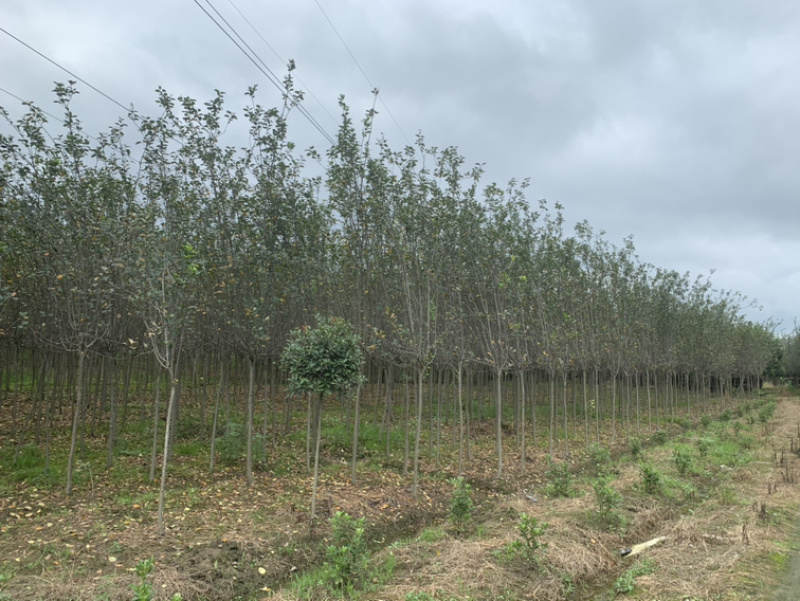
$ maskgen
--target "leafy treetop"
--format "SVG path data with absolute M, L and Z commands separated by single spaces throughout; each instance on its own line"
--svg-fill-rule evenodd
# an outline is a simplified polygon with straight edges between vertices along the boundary
M 322 394 L 345 391 L 355 386 L 362 380 L 361 369 L 363 361 L 363 354 L 358 338 L 345 320 L 337 318 L 325 319 L 317 315 L 318 326 L 314 327 L 304 326 L 293 331 L 282 354 L 282 363 L 289 372 L 289 387 L 292 392 L 314 392 Z

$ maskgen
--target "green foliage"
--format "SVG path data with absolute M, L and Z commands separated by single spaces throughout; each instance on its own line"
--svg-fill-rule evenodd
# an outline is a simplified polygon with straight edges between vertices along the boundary
M 586 452 L 589 459 L 589 465 L 592 472 L 596 475 L 601 475 L 605 473 L 610 469 L 611 463 L 611 456 L 608 449 L 596 443 L 592 443 L 589 447 Z
M 245 453 L 246 447 L 246 441 L 245 430 L 242 424 L 235 422 L 231 422 L 227 426 L 223 435 L 216 438 L 215 449 L 219 456 L 221 462 L 227 465 L 234 465 L 241 460 Z
M 442 591 L 437 591 L 435 595 L 423 592 L 409 592 L 403 597 L 404 601 L 457 601 L 460 597 L 449 596 L 442 594 Z
M 546 490 L 549 495 L 556 497 L 568 497 L 572 496 L 574 492 L 572 486 L 573 478 L 569 466 L 565 461 L 564 463 L 550 462 L 548 469 L 545 475 L 549 482 Z
M 15 463 L 12 463 L 15 452 L 13 443 L 2 454 L 3 464 L 10 465 L 13 480 L 20 482 L 23 481 L 35 482 L 38 484 L 44 484 L 43 480 L 44 476 L 44 454 L 40 448 L 34 444 L 26 444 L 21 447 Z
M 725 409 L 719 416 L 719 420 L 724 423 L 725 423 L 729 422 L 732 418 L 732 413 L 730 409 Z
M 593 487 L 598 515 L 603 522 L 613 525 L 621 525 L 622 521 L 622 517 L 617 510 L 620 508 L 622 498 L 619 492 L 612 486 L 607 478 L 603 477 L 596 480 Z
M 693 463 L 693 459 L 689 449 L 682 447 L 680 447 L 673 450 L 673 459 L 677 470 L 680 475 L 684 475 L 692 469 Z
M 194 441 L 182 443 L 176 443 L 174 451 L 175 455 L 189 457 L 197 457 L 201 456 L 207 452 L 208 445 L 198 440 L 194 440 Z M 135 454 L 139 456 L 139 453 Z
M 347 513 L 339 511 L 330 520 L 332 531 L 332 544 L 326 548 L 326 566 L 328 570 L 326 585 L 341 594 L 348 595 L 364 586 L 367 582 L 369 570 L 369 555 L 366 542 L 364 518 L 354 519 Z
M 682 492 L 686 499 L 694 499 L 697 493 L 697 488 L 690 482 L 683 481 L 679 480 L 670 480 L 669 484 L 676 489 Z
M 642 441 L 638 438 L 632 438 L 630 441 L 630 453 L 633 458 L 637 458 L 640 456 L 642 448 Z
M 523 551 L 526 558 L 530 563 L 538 563 L 540 559 L 539 555 L 543 549 L 547 547 L 547 544 L 541 541 L 541 537 L 545 534 L 550 525 L 545 522 L 540 522 L 534 517 L 522 512 L 517 528 L 522 539 Z
M 708 428 L 712 422 L 712 420 L 711 416 L 707 414 L 703 414 L 701 417 L 701 424 L 704 428 Z
M 768 422 L 772 417 L 777 407 L 777 405 L 774 401 L 770 401 L 762 406 L 759 410 L 758 414 L 759 420 L 763 423 Z
M 548 545 L 540 540 L 550 526 L 546 523 L 537 521 L 539 520 L 522 512 L 517 528 L 521 538 L 513 541 L 494 552 L 493 555 L 501 562 L 511 564 L 521 557 L 530 566 L 541 566 L 543 551 Z
M 710 450 L 713 443 L 712 439 L 706 437 L 698 438 L 696 443 L 698 451 L 701 457 L 706 457 Z
M 662 481 L 662 474 L 650 465 L 645 464 L 641 466 L 640 470 L 641 480 L 641 486 L 645 493 L 652 495 L 656 494 L 661 491 Z
M 614 591 L 618 594 L 627 594 L 635 591 L 635 582 L 637 577 L 654 573 L 656 568 L 652 561 L 644 559 L 638 562 L 617 579 L 614 584 Z
M 668 433 L 664 430 L 658 430 L 651 435 L 651 440 L 654 445 L 662 445 L 666 443 L 668 439 Z
M 352 427 L 338 419 L 334 421 L 327 420 L 323 421 L 322 436 L 322 448 L 335 452 L 345 452 L 351 448 L 353 436 Z M 381 432 L 380 424 L 370 423 L 361 423 L 359 429 L 358 445 L 360 457 L 383 454 L 386 448 L 385 433 Z M 391 432 L 391 447 L 397 449 L 402 448 L 403 440 L 403 430 L 395 427 Z M 306 435 L 303 431 L 297 435 Z
M 130 586 L 134 594 L 133 601 L 151 601 L 153 598 L 153 588 L 147 581 L 148 577 L 153 570 L 155 565 L 153 559 L 140 560 L 135 567 L 136 574 L 139 579 L 138 583 Z
M 327 319 L 317 316 L 318 325 L 313 328 L 306 326 L 293 331 L 281 357 L 282 364 L 289 372 L 289 387 L 292 392 L 309 392 L 323 394 L 348 391 L 363 379 L 360 372 L 363 361 L 363 355 L 358 338 L 345 320 L 334 318 Z
M 198 432 L 201 432 L 204 428 L 203 424 L 201 424 L 198 418 L 192 415 L 187 415 L 178 420 L 175 425 L 175 436 L 176 440 L 182 440 L 195 441 L 198 436 Z
M 445 531 L 440 528 L 427 528 L 421 532 L 417 538 L 420 542 L 433 543 L 443 539 L 445 535 Z
M 451 500 L 449 514 L 449 518 L 457 534 L 461 535 L 465 532 L 474 512 L 474 503 L 472 497 L 472 487 L 468 484 L 462 476 L 451 480 L 454 488 L 451 494 Z
M 722 465 L 729 467 L 738 467 L 748 464 L 752 459 L 752 455 L 749 451 L 755 443 L 755 437 L 744 433 L 741 437 L 728 437 L 718 440 L 712 445 L 709 454 L 709 458 L 713 465 L 717 468 Z
M 20 448 L 20 451 L 14 466 L 17 469 L 26 470 L 41 467 L 44 463 L 44 455 L 39 447 L 34 444 L 26 444 Z
M 14 574 L 13 570 L 10 566 L 4 565 L 0 565 L 0 585 L 12 579 Z M 0 599 L 4 599 L 1 595 Z
M 737 434 L 736 440 L 741 450 L 748 451 L 754 449 L 756 445 L 756 439 L 753 435 L 749 434 Z M 745 454 L 742 458 L 743 460 L 742 465 L 750 460 L 750 456 Z

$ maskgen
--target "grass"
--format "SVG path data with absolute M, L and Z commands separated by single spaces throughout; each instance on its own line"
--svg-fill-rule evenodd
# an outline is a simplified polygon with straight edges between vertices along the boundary
M 427 528 L 420 533 L 417 538 L 418 541 L 426 543 L 435 543 L 443 540 L 446 536 L 444 529 L 440 527 L 430 527 L 432 528 Z
M 652 561 L 645 559 L 639 561 L 626 571 L 615 581 L 614 586 L 615 593 L 622 595 L 634 592 L 636 585 L 636 578 L 656 572 L 656 567 Z

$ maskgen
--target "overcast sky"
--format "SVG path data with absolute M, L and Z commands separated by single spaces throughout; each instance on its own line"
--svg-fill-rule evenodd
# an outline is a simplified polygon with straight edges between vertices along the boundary
M 331 136 L 338 126 L 337 96 L 343 94 L 357 119 L 373 105 L 372 86 L 381 88 L 376 126 L 398 150 L 421 131 L 430 146 L 457 146 L 469 163 L 485 163 L 487 180 L 530 179 L 529 199 L 562 203 L 569 224 L 585 219 L 616 245 L 631 234 L 640 258 L 661 267 L 711 277 L 715 287 L 739 291 L 764 309 L 745 312 L 754 321 L 781 320 L 781 330 L 791 330 L 800 310 L 800 3 L 795 0 L 283 0 L 198 0 L 211 14 L 215 7 L 280 78 L 289 59 L 295 59 L 307 109 Z M 230 109 L 242 109 L 246 87 L 258 83 L 262 105 L 278 105 L 280 94 L 192 0 L 140 0 L 134 3 L 103 0 L 2 0 L 0 26 L 125 105 L 153 115 L 156 87 L 206 101 L 216 88 L 225 92 Z M 68 80 L 68 75 L 0 31 L 0 87 L 52 111 L 52 82 Z M 124 111 L 81 83 L 77 114 L 97 130 L 112 124 Z M 291 122 L 290 138 L 325 151 L 328 142 L 297 113 Z M 0 91 L 0 105 L 20 114 L 19 101 Z

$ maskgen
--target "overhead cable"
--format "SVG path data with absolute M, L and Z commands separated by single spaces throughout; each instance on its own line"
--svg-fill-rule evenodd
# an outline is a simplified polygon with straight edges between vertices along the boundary
M 253 31 L 278 59 L 280 62 L 285 64 L 287 62 L 281 56 L 264 37 L 247 17 L 232 0 L 228 0 L 229 4 L 234 8 L 239 15 L 248 25 Z M 325 106 L 313 93 L 305 82 L 298 76 L 296 76 L 297 80 L 330 118 L 333 122 L 333 123 L 338 125 L 337 119 L 329 112 Z
M 85 85 L 121 108 L 127 113 L 131 113 L 132 107 L 127 107 L 109 95 L 55 61 L 33 47 L 19 38 L 12 34 L 2 27 L 0 27 L 0 31 L 1 31 L 27 48 L 68 74 Z
M 391 118 L 397 128 L 409 144 L 410 140 L 379 93 L 379 87 L 374 85 L 339 32 L 321 5 L 318 0 L 314 0 L 317 6 L 334 32 L 337 36 L 373 91 L 377 96 L 381 104 Z
M 241 42 L 241 45 L 198 0 L 193 1 L 236 46 L 277 89 L 283 94 L 285 90 L 277 76 L 275 75 L 258 55 L 236 31 L 212 4 L 210 0 L 205 1 Z M 302 105 L 298 102 L 297 107 L 299 111 L 324 138 L 331 144 L 335 143 L 334 139 Z

